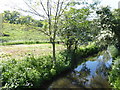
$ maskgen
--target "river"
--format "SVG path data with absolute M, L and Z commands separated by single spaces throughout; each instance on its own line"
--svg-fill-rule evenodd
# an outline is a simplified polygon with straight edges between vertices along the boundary
M 82 88 L 80 89 L 89 88 L 109 88 L 110 86 L 108 80 L 108 73 L 111 68 L 112 62 L 113 59 L 112 59 L 111 55 L 108 50 L 106 51 L 100 55 L 96 56 L 89 60 L 89 57 L 88 60 L 82 63 L 75 68 L 70 72 L 66 74 L 66 75 L 55 80 L 49 85 L 48 90 L 51 90 L 53 88 Z

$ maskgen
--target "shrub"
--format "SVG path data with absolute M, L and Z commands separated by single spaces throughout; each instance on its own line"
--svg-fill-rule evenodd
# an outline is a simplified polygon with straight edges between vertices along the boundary
M 113 58 L 117 57 L 119 54 L 119 52 L 117 48 L 113 45 L 112 45 L 108 47 L 108 49 L 110 52 Z
M 120 89 L 120 57 L 118 57 L 115 59 L 114 66 L 113 64 L 112 69 L 109 76 L 109 81 L 110 81 L 112 86 L 115 88 Z
M 56 62 L 56 66 L 53 66 L 52 63 L 52 57 L 50 55 L 46 56 L 42 56 L 38 58 L 33 57 L 35 56 L 29 57 L 25 58 L 27 59 L 21 60 L 16 60 L 14 59 L 6 61 L 2 61 L 2 63 L 1 63 L 3 68 L 2 69 L 2 83 L 4 87 L 2 88 L 7 88 L 11 89 L 24 86 L 29 87 L 39 87 L 44 80 L 50 80 L 54 75 L 58 74 L 62 71 L 69 67 L 70 67 L 70 65 L 69 61 L 66 62 L 65 56 L 61 54 L 59 54 L 55 57 L 57 58 Z
M 86 57 L 87 57 L 96 53 L 99 52 L 100 48 L 94 44 L 91 44 L 87 46 L 83 46 L 79 48 L 78 49 L 76 52 L 77 56 L 81 57 L 79 58 Z

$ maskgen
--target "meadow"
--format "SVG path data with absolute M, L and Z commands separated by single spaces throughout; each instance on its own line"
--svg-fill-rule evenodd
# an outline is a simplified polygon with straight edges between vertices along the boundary
M 14 45 L 0 46 L 0 60 L 3 59 L 12 59 L 10 58 L 20 59 L 21 57 L 21 59 L 28 56 L 33 56 L 37 57 L 41 56 L 50 55 L 52 54 L 52 45 L 50 44 L 36 44 L 26 45 L 20 44 L 22 45 Z M 61 44 L 56 44 L 56 53 L 58 53 L 66 48 Z
M 45 35 L 39 31 L 31 28 L 26 25 L 16 24 L 3 23 L 3 27 L 1 31 L 0 29 L 0 33 L 1 33 L 0 39 L 3 45 L 5 44 L 5 45 L 9 44 L 7 45 L 16 44 L 28 44 L 32 43 L 30 44 L 35 43 L 33 44 L 38 43 L 42 43 L 49 42 L 49 38 Z

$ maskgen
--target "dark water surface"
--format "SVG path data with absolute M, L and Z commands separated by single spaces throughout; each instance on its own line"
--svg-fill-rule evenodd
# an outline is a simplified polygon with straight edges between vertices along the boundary
M 108 82 L 108 71 L 110 70 L 112 62 L 112 58 L 109 52 L 110 51 L 104 51 L 104 53 L 103 54 L 96 57 L 96 60 L 91 60 L 87 59 L 89 60 L 85 62 L 80 65 L 76 66 L 78 67 L 76 68 L 71 72 L 66 75 L 66 76 L 58 78 L 58 79 L 52 82 L 48 89 L 49 90 L 52 88 L 109 88 L 110 86 Z M 94 56 L 93 58 L 95 58 Z

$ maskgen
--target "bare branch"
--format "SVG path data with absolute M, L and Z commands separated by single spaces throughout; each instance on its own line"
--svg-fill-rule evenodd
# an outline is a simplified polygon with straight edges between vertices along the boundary
M 49 12 L 49 7 L 50 9 L 49 4 L 50 4 L 49 0 L 47 0 L 47 6 L 48 18 L 50 13 Z
M 65 2 L 61 2 L 60 8 L 58 14 L 59 16 L 62 9 L 63 3 Z
M 52 7 L 50 3 L 49 5 L 49 14 L 51 17 L 52 13 Z
M 38 29 L 36 30 L 40 31 L 46 35 L 50 37 L 52 36 L 50 35 L 43 30 L 42 29 Z
M 28 26 L 31 27 L 33 29 L 37 30 L 41 32 L 50 37 L 50 36 L 45 30 L 38 28 L 32 26 Z
M 54 27 L 54 33 L 53 37 L 55 40 L 57 29 L 58 17 L 59 8 L 60 4 L 60 0 L 58 0 L 56 8 L 55 20 Z
M 59 8 L 60 0 L 58 0 L 57 6 L 56 9 L 56 13 L 55 17 L 57 17 Z
M 59 12 L 59 18 L 61 16 L 66 9 L 69 4 L 69 1 L 64 8 L 63 10 L 61 5 L 61 10 L 60 11 L 62 12 Z M 63 4 L 62 3 L 62 5 L 63 5 Z
M 40 0 L 40 4 L 41 4 L 43 9 L 47 16 L 48 16 L 48 14 L 41 0 Z
M 41 16 L 43 17 L 44 16 L 40 14 L 33 8 L 24 0 L 23 0 L 28 7 L 32 10 L 35 11 L 33 12 L 35 13 L 31 12 L 36 15 Z M 29 12 L 30 12 L 30 11 L 29 10 Z

